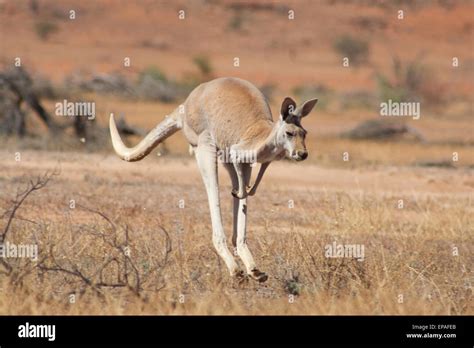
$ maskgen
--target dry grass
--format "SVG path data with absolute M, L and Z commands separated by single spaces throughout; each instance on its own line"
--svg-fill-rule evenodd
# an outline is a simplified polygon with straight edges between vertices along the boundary
M 366 170 L 326 169 L 304 164 L 305 178 L 294 178 L 296 166 L 284 163 L 273 166 L 258 195 L 249 202 L 249 244 L 261 269 L 269 273 L 269 281 L 262 285 L 252 282 L 240 284 L 230 278 L 224 265 L 213 249 L 205 194 L 194 163 L 188 160 L 149 159 L 133 165 L 122 163 L 110 156 L 49 153 L 25 151 L 21 162 L 14 162 L 10 152 L 1 153 L 7 160 L 2 163 L 0 213 L 10 208 L 16 190 L 25 180 L 61 163 L 61 174 L 50 182 L 47 187 L 32 194 L 18 211 L 8 237 L 9 242 L 23 243 L 37 241 L 41 260 L 35 264 L 27 260 L 9 260 L 14 270 L 10 276 L 0 275 L 0 314 L 473 314 L 472 297 L 474 235 L 472 193 L 472 172 L 441 169 L 388 169 Z M 325 258 L 324 247 L 334 241 L 350 244 L 364 244 L 365 260 Z M 231 227 L 229 181 L 222 175 L 223 189 L 221 195 L 226 231 Z M 80 208 L 78 204 L 101 211 L 111 220 L 112 224 L 96 213 Z M 44 269 L 56 267 L 75 271 L 75 275 Z M 404 199 L 405 209 L 397 209 L 397 199 Z M 126 246 L 131 250 L 128 259 L 122 254 Z M 76 209 L 69 209 L 70 199 L 76 200 Z M 178 208 L 179 199 L 185 199 L 185 209 Z M 69 303 L 70 294 L 76 294 L 76 303 Z M 294 200 L 294 208 L 288 208 L 288 200 Z M 458 247 L 459 255 L 453 256 L 453 247 Z M 182 181 L 178 186 L 172 183 L 177 177 Z M 171 236 L 169 246 L 164 230 Z M 291 303 L 291 293 L 298 294 Z M 403 295 L 403 303 L 399 303 L 399 295 Z

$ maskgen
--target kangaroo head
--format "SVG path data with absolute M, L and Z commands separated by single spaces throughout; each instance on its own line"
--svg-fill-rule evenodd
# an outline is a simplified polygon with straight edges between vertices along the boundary
M 282 147 L 285 151 L 286 157 L 297 161 L 301 161 L 306 159 L 308 155 L 305 143 L 306 130 L 301 126 L 301 118 L 307 116 L 311 111 L 317 102 L 317 99 L 312 99 L 305 102 L 299 107 L 297 108 L 294 100 L 287 96 L 282 103 L 276 138 L 277 145 Z

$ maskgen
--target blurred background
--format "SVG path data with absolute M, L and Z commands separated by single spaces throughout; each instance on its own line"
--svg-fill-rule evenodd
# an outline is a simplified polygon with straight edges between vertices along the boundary
M 129 1 L 111 0 L 96 1 L 0 0 L 0 105 L 0 136 L 6 147 L 69 151 L 112 151 L 105 123 L 111 111 L 118 115 L 122 132 L 131 145 L 184 100 L 192 89 L 202 82 L 216 77 L 234 76 L 250 80 L 267 96 L 276 119 L 282 99 L 289 94 L 299 102 L 314 97 L 320 98 L 316 111 L 303 122 L 308 132 L 309 161 L 330 166 L 342 165 L 342 153 L 349 152 L 352 166 L 377 164 L 457 167 L 474 165 L 473 99 L 474 77 L 473 2 L 444 0 L 396 1 L 361 1 L 339 0 L 301 1 L 244 1 L 226 0 L 168 1 L 144 0 Z M 55 103 L 64 101 L 95 101 L 97 119 L 88 121 L 84 117 L 68 118 L 55 116 Z M 421 116 L 418 121 L 408 117 L 380 118 L 380 102 L 388 101 L 420 101 Z M 158 149 L 162 155 L 187 156 L 187 144 L 180 133 Z M 452 162 L 452 152 L 457 152 L 462 161 Z M 345 57 L 349 58 L 349 67 L 343 64 Z

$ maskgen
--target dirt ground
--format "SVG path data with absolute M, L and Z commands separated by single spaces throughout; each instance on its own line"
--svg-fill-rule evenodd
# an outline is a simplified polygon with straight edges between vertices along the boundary
M 20 261 L 18 267 L 28 274 L 15 284 L 3 283 L 0 307 L 3 314 L 42 313 L 143 313 L 232 314 L 238 313 L 269 314 L 472 314 L 473 216 L 472 198 L 474 179 L 471 170 L 384 167 L 368 169 L 323 168 L 314 164 L 281 162 L 272 164 L 257 195 L 249 199 L 249 244 L 259 266 L 269 274 L 269 281 L 263 285 L 251 281 L 241 284 L 232 279 L 213 249 L 206 196 L 193 158 L 152 157 L 137 163 L 126 163 L 111 155 L 39 152 L 21 151 L 21 161 L 15 161 L 15 153 L 2 151 L 0 184 L 3 192 L 0 203 L 2 210 L 7 210 L 15 192 L 31 178 L 58 167 L 60 171 L 41 191 L 34 192 L 19 210 L 11 232 L 11 240 L 39 240 L 39 255 L 46 255 L 53 244 L 55 257 L 64 268 L 75 267 L 94 282 L 99 283 L 95 269 L 114 250 L 90 233 L 109 230 L 107 224 L 101 217 L 85 208 L 100 211 L 116 224 L 118 239 L 122 238 L 124 226 L 129 226 L 131 256 L 142 282 L 138 296 L 131 289 L 101 287 L 99 296 L 74 275 L 51 271 L 41 274 L 27 273 L 29 261 Z M 325 258 L 325 246 L 334 242 L 365 245 L 365 260 Z M 230 184 L 226 173 L 221 170 L 221 199 L 226 232 L 231 239 L 231 205 Z M 172 250 L 164 263 L 164 238 L 161 227 L 169 233 Z M 109 267 L 104 270 L 104 277 L 115 277 L 117 269 Z M 78 294 L 74 304 L 68 302 L 70 294 Z M 25 292 L 34 295 L 25 300 Z
M 0 65 L 8 65 L 17 57 L 21 57 L 24 67 L 59 81 L 72 72 L 91 73 L 119 72 L 132 77 L 148 66 L 158 66 L 173 78 L 179 78 L 193 70 L 192 56 L 203 55 L 210 57 L 216 76 L 235 76 L 250 80 L 257 85 L 266 84 L 284 85 L 286 89 L 317 82 L 337 91 L 369 90 L 375 86 L 374 70 L 388 70 L 395 55 L 405 61 L 420 55 L 443 84 L 431 86 L 439 93 L 443 90 L 456 90 L 456 94 L 471 95 L 474 90 L 472 65 L 473 23 L 471 14 L 473 5 L 471 1 L 421 1 L 396 4 L 390 1 L 260 1 L 256 8 L 253 1 L 161 1 L 151 0 L 129 1 L 105 0 L 98 2 L 57 1 L 45 0 L 40 2 L 36 13 L 30 8 L 29 2 L 4 1 L 0 2 L 0 27 L 3 51 Z M 348 70 L 342 66 L 342 59 L 333 49 L 335 39 L 346 32 L 370 42 L 370 65 Z M 39 39 L 34 29 L 37 22 L 54 23 L 58 29 L 47 41 Z M 454 56 L 460 59 L 459 69 L 452 69 L 451 63 Z M 123 65 L 124 56 L 131 58 L 131 66 L 125 69 Z M 76 19 L 70 20 L 68 16 L 70 10 L 76 11 Z M 233 65 L 235 56 L 241 58 L 238 69 Z M 404 10 L 404 20 L 398 20 L 398 10 Z M 185 10 L 185 19 L 179 20 L 179 10 Z M 294 11 L 295 20 L 288 20 L 289 10 Z M 236 21 L 240 24 L 237 28 L 232 26 Z

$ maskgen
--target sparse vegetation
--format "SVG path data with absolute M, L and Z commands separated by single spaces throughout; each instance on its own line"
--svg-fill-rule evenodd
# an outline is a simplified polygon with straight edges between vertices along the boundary
M 36 76 L 33 80 L 32 89 L 33 93 L 35 93 L 39 98 L 52 99 L 58 99 L 59 95 L 64 96 L 66 91 L 58 89 L 48 78 L 40 76 Z
M 470 252 L 474 241 L 469 231 L 473 229 L 472 202 L 463 194 L 430 194 L 425 184 L 419 186 L 420 178 L 405 171 L 398 178 L 379 171 L 380 183 L 368 181 L 376 191 L 347 191 L 345 180 L 330 174 L 334 186 L 330 189 L 306 184 L 304 189 L 266 187 L 250 204 L 261 207 L 250 215 L 251 227 L 249 242 L 262 268 L 269 273 L 270 279 L 263 285 L 250 281 L 239 284 L 230 278 L 225 267 L 213 251 L 210 222 L 207 216 L 207 204 L 202 204 L 206 193 L 197 179 L 198 171 L 176 161 L 150 169 L 148 164 L 133 167 L 122 164 L 95 168 L 89 165 L 104 157 L 96 155 L 77 155 L 74 160 L 64 157 L 62 174 L 53 178 L 46 187 L 32 193 L 17 210 L 6 237 L 12 243 L 37 243 L 40 249 L 37 263 L 26 259 L 9 259 L 7 268 L 0 265 L 0 288 L 10 296 L 0 296 L 0 314 L 366 314 L 467 314 L 472 312 L 472 290 L 467 286 L 468 274 L 462 270 L 473 268 Z M 42 170 L 19 166 L 12 161 L 4 164 L 4 200 L 0 202 L 1 232 L 9 219 L 12 206 L 8 198 L 14 198 L 19 176 L 40 174 Z M 365 245 L 365 258 L 362 262 L 354 259 L 325 257 L 324 247 L 335 240 L 339 243 L 356 243 Z M 387 190 L 394 181 L 417 190 L 391 196 Z M 169 167 L 173 173 L 180 173 L 185 182 L 178 186 L 167 185 Z M 278 175 L 295 180 L 294 169 L 285 169 L 286 164 L 276 164 Z M 43 165 L 51 165 L 56 160 L 36 152 L 23 155 L 42 161 Z M 290 194 L 297 203 L 291 212 L 279 197 Z M 177 197 L 186 199 L 186 214 L 176 206 Z M 430 174 L 427 180 L 443 180 L 443 176 L 421 168 Z M 364 187 L 371 174 L 357 176 Z M 396 201 L 404 198 L 405 209 L 397 209 Z M 75 209 L 69 207 L 71 196 L 75 201 Z M 458 248 L 459 255 L 453 256 L 453 245 Z M 405 296 L 400 304 L 398 294 Z M 230 198 L 222 204 L 230 206 Z M 292 303 L 288 295 L 295 296 Z
M 154 80 L 164 82 L 168 82 L 168 78 L 167 78 L 165 73 L 162 70 L 155 66 L 149 66 L 140 72 L 139 77 L 139 83 L 143 81 L 144 79 L 149 78 L 153 79 Z
M 241 31 L 243 27 L 245 16 L 243 12 L 241 11 L 234 11 L 234 12 L 228 25 L 228 27 L 232 30 L 237 31 Z
M 69 90 L 75 90 L 79 92 L 94 92 L 100 94 L 112 94 L 124 98 L 157 101 L 168 103 L 176 101 L 177 99 L 186 97 L 189 91 L 189 87 L 178 81 L 168 78 L 162 70 L 155 66 L 150 66 L 140 71 L 135 82 L 119 73 L 97 74 L 74 74 L 70 75 L 65 79 L 64 84 Z
M 153 66 L 147 68 L 140 72 L 139 78 L 135 90 L 137 95 L 141 98 L 148 100 L 155 100 L 168 103 L 175 101 L 179 94 L 180 96 L 178 86 L 174 82 L 169 80 L 163 72 L 158 68 Z
M 446 94 L 442 85 L 441 86 L 427 66 L 423 64 L 421 58 L 418 57 L 411 61 L 403 62 L 397 57 L 393 57 L 392 72 L 391 76 L 385 75 L 381 73 L 377 74 L 378 93 L 381 101 L 386 101 L 390 99 L 397 102 L 408 101 L 424 101 L 431 106 L 440 104 L 445 101 Z
M 336 39 L 334 45 L 334 49 L 340 54 L 344 57 L 350 58 L 350 64 L 359 65 L 367 62 L 369 54 L 369 46 L 368 42 L 362 39 L 355 38 L 349 35 L 344 35 Z
M 213 68 L 210 59 L 206 56 L 201 55 L 193 58 L 193 62 L 198 69 L 203 78 L 207 78 L 212 76 L 213 70 Z
M 42 21 L 35 23 L 35 26 L 34 26 L 37 36 L 43 40 L 48 40 L 51 35 L 59 30 L 58 26 L 55 23 L 46 21 Z
M 64 89 L 73 90 L 76 92 L 92 92 L 100 94 L 105 94 L 109 93 L 125 97 L 130 97 L 134 96 L 134 86 L 127 78 L 120 73 L 116 72 L 97 74 L 90 74 L 77 72 L 67 76 L 64 80 Z

